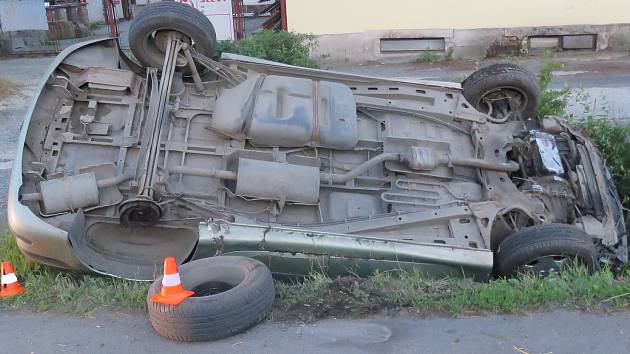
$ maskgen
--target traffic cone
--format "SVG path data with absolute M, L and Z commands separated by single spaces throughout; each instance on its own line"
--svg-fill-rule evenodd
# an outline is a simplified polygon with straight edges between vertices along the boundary
M 176 261 L 174 257 L 166 257 L 164 263 L 164 274 L 162 280 L 161 292 L 151 297 L 151 301 L 163 304 L 172 305 L 178 305 L 186 299 L 194 294 L 194 292 L 183 288 L 177 267 Z
M 10 261 L 5 261 L 1 263 L 2 272 L 1 270 L 1 278 L 0 282 L 1 286 L 0 293 L 0 297 L 4 298 L 21 294 L 25 289 L 20 285 L 16 276 L 12 265 Z

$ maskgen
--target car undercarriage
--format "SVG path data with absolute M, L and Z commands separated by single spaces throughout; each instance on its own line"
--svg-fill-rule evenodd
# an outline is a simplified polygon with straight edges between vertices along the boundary
M 599 263 L 617 265 L 627 262 L 626 234 L 619 200 L 603 160 L 593 143 L 578 129 L 556 117 L 535 118 L 512 116 L 469 102 L 459 84 L 390 80 L 295 67 L 226 53 L 219 63 L 194 50 L 184 38 L 165 35 L 163 68 L 141 67 L 129 59 L 113 38 L 78 45 L 62 54 L 43 84 L 22 130 L 23 147 L 13 171 L 9 205 L 11 226 L 24 253 L 34 260 L 64 268 L 92 271 L 132 279 L 154 279 L 163 257 L 173 254 L 181 264 L 192 259 L 222 255 L 246 255 L 264 261 L 274 273 L 305 274 L 315 269 L 339 273 L 420 267 L 429 274 L 473 276 L 482 280 L 495 273 L 495 254 L 504 240 L 517 231 L 544 224 L 564 224 L 577 228 L 591 238 Z

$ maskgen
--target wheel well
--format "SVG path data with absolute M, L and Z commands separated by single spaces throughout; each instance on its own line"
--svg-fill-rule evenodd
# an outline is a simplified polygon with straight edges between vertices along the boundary
M 531 215 L 521 208 L 510 208 L 512 209 L 503 210 L 498 213 L 497 214 L 492 225 L 490 236 L 491 243 L 490 248 L 492 251 L 496 251 L 500 243 L 513 233 L 518 231 L 523 228 L 537 224 L 536 220 Z

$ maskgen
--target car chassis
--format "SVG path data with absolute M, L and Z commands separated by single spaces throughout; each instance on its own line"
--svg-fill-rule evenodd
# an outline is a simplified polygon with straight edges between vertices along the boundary
M 519 230 L 536 225 L 553 223 L 571 225 L 591 236 L 599 262 L 616 265 L 628 262 L 625 228 L 617 194 L 599 153 L 587 136 L 559 118 L 529 119 L 498 119 L 469 102 L 459 84 L 384 79 L 297 67 L 226 53 L 220 62 L 212 61 L 175 34 L 166 38 L 163 69 L 141 67 L 127 57 L 115 39 L 96 40 L 72 46 L 59 55 L 46 75 L 23 123 L 9 191 L 9 223 L 20 248 L 31 259 L 58 267 L 140 280 L 154 279 L 164 256 L 173 255 L 181 262 L 220 255 L 243 255 L 262 260 L 275 273 L 294 275 L 320 270 L 333 274 L 352 272 L 362 275 L 378 270 L 418 268 L 432 275 L 471 276 L 481 280 L 493 275 L 494 255 L 503 240 Z

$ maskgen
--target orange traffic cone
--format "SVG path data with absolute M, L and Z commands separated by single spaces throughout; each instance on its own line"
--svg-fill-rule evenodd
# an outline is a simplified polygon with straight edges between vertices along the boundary
M 194 294 L 195 292 L 184 289 L 181 283 L 181 280 L 178 271 L 176 261 L 174 257 L 166 257 L 164 263 L 164 274 L 162 280 L 161 292 L 151 297 L 151 301 L 163 304 L 172 305 L 178 305 L 186 299 Z
M 0 297 L 3 298 L 18 295 L 24 292 L 24 288 L 20 285 L 16 276 L 12 265 L 10 261 L 5 261 L 1 263 L 2 270 L 0 283 L 1 285 L 0 293 Z

